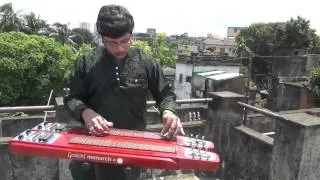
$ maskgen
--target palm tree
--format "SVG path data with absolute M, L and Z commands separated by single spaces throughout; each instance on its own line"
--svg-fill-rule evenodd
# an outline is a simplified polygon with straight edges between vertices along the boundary
M 34 15 L 36 14 L 32 12 L 29 14 L 24 15 L 25 27 L 24 32 L 28 34 L 46 35 L 49 35 L 50 31 L 49 27 L 49 23 L 48 25 L 45 20 L 43 20 L 38 16 Z
M 89 30 L 82 28 L 73 28 L 71 31 L 72 36 L 71 38 L 76 44 L 76 48 L 78 49 L 80 48 L 82 44 L 93 44 L 93 40 L 94 36 L 93 35 Z
M 75 36 L 73 35 L 72 34 L 68 24 L 62 24 L 57 22 L 52 25 L 52 31 L 49 36 L 55 38 L 57 42 L 60 42 L 62 44 L 68 44 L 73 46 L 74 47 L 76 45 L 72 39 Z
M 20 31 L 24 28 L 24 24 L 22 19 L 19 14 L 20 12 L 21 11 L 14 12 L 12 7 L 12 3 L 8 3 L 1 6 L 0 7 L 0 32 Z

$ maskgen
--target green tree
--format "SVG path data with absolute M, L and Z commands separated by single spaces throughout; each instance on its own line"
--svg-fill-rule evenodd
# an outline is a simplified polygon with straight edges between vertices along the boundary
M 57 22 L 52 25 L 53 29 L 52 28 L 53 32 L 48 36 L 55 38 L 56 41 L 64 45 L 65 44 L 72 45 L 74 48 L 76 44 L 75 43 L 72 39 L 75 35 L 72 34 L 68 24 L 62 24 Z
M 56 95 L 61 95 L 66 79 L 66 74 L 72 67 L 77 55 L 72 50 L 70 46 L 57 43 L 54 39 L 35 35 L 29 35 L 19 32 L 0 33 L 0 75 L 1 79 L 0 86 L 0 90 L 1 94 L 0 99 L 0 106 L 13 105 L 27 105 L 44 104 L 51 89 L 53 89 Z
M 24 24 L 22 19 L 19 13 L 19 10 L 18 12 L 14 12 L 12 5 L 12 3 L 8 3 L 1 6 L 0 7 L 0 32 L 20 31 L 24 28 Z
M 148 42 L 144 41 L 136 40 L 138 41 L 134 41 L 132 44 L 132 46 L 142 50 L 144 53 L 150 56 L 152 56 L 152 49 L 148 44 Z
M 308 48 L 311 52 L 316 53 L 320 53 L 319 38 L 316 34 L 315 30 L 310 28 L 310 21 L 299 16 L 295 19 L 291 18 L 286 24 L 286 36 L 284 45 L 286 45 L 288 50 L 289 49 L 295 49 L 293 48 L 300 49 L 304 49 Z
M 36 16 L 35 13 L 31 12 L 32 13 L 26 14 L 23 17 L 25 24 L 25 26 L 23 32 L 24 32 L 28 34 L 47 35 L 48 35 L 50 31 L 49 23 L 48 25 L 45 20 L 41 19 L 40 16 Z
M 278 49 L 280 44 L 283 42 L 279 43 L 278 44 L 277 40 L 278 35 L 277 32 L 281 32 L 283 27 L 284 27 L 284 23 L 267 23 L 269 24 L 261 23 L 256 23 L 251 25 L 247 28 L 243 29 L 240 34 L 236 39 L 237 44 L 241 46 L 244 44 L 256 54 L 263 55 L 269 55 L 273 54 L 274 50 Z
M 155 46 L 153 52 L 154 52 L 153 57 L 158 61 L 161 66 L 164 66 L 174 64 L 176 63 L 177 57 L 174 53 L 170 47 L 169 43 L 166 40 L 166 34 L 164 33 L 158 33 L 155 42 Z
M 153 48 L 149 46 L 147 42 L 141 41 L 137 41 L 132 44 L 133 46 L 141 49 L 147 54 L 152 56 L 161 66 L 165 66 L 169 65 L 174 64 L 176 63 L 177 57 L 174 53 L 166 39 L 166 34 L 162 33 L 159 34 L 158 33 Z
M 303 18 L 299 16 L 295 19 L 291 18 L 288 22 L 264 23 L 255 23 L 246 28 L 242 29 L 241 33 L 236 39 L 237 44 L 244 44 L 256 54 L 261 55 L 266 55 L 281 54 L 281 52 L 291 51 L 294 49 L 308 49 L 312 53 L 316 53 L 320 51 L 320 43 L 319 36 L 316 35 L 315 30 L 310 28 L 310 22 Z
M 75 28 L 73 29 L 72 29 L 70 33 L 71 35 L 71 40 L 75 43 L 76 49 L 79 49 L 82 45 L 83 44 L 92 44 L 93 42 L 93 35 L 89 30 L 82 28 Z
M 314 67 L 311 72 L 310 77 L 310 86 L 313 97 L 318 101 L 320 101 L 320 65 L 319 65 L 315 67 Z

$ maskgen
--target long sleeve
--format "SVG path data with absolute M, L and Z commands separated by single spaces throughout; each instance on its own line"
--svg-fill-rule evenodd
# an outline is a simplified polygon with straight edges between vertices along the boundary
M 173 112 L 175 112 L 175 105 L 176 95 L 174 94 L 174 90 L 171 84 L 167 81 L 159 64 L 154 62 L 149 64 L 149 69 L 148 73 L 149 79 L 149 88 L 151 92 L 151 93 L 156 101 L 158 107 L 161 114 L 161 116 L 164 110 L 169 110 Z
M 84 63 L 83 59 L 78 59 L 75 63 L 74 69 L 72 73 L 70 78 L 69 85 L 70 90 L 67 96 L 64 97 L 64 104 L 67 110 L 68 110 L 72 117 L 79 121 L 83 122 L 81 115 L 82 112 L 87 106 L 84 101 L 84 100 L 86 96 L 86 92 L 84 82 Z

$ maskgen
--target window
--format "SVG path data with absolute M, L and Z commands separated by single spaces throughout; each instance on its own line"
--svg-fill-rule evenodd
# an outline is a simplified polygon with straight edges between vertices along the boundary
M 186 78 L 186 82 L 187 82 L 191 83 L 191 79 L 192 77 L 191 76 L 187 76 Z
M 179 83 L 182 83 L 183 74 L 180 74 L 179 77 Z
M 237 33 L 238 29 L 236 28 L 234 28 L 234 33 Z
M 220 52 L 223 53 L 225 52 L 225 48 L 220 48 Z

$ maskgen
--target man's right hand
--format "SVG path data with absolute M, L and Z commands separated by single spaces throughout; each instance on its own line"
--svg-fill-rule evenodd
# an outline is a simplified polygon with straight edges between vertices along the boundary
M 83 110 L 82 114 L 81 114 L 86 126 L 93 135 L 101 136 L 104 132 L 109 130 L 109 128 L 113 126 L 113 123 L 108 121 L 100 115 L 91 109 L 90 108 L 86 108 L 88 109 Z

